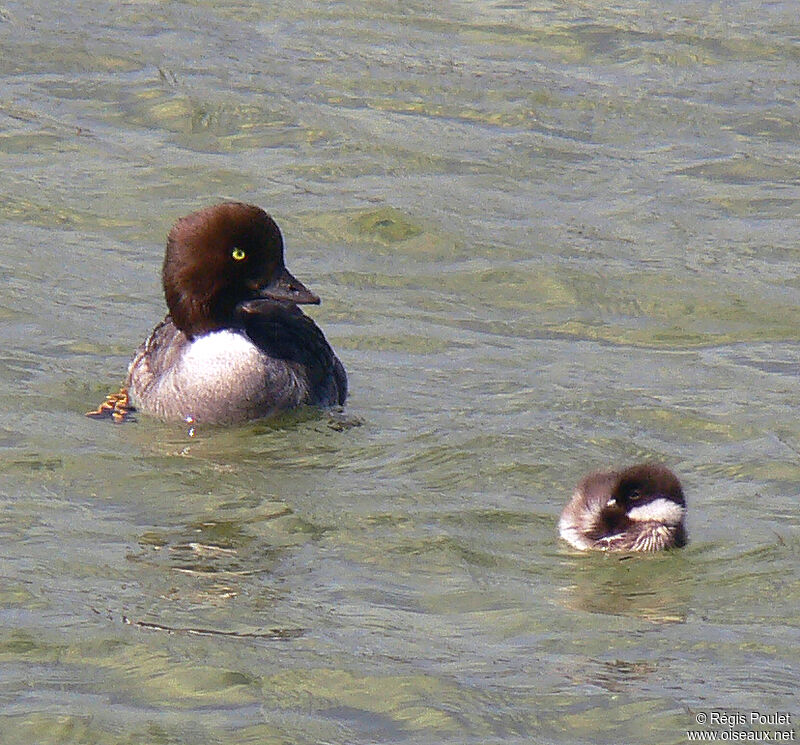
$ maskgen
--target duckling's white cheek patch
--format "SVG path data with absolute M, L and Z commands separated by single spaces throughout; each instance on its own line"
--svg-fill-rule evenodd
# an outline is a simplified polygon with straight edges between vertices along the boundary
M 682 521 L 685 509 L 682 506 L 670 500 L 663 498 L 658 498 L 646 504 L 636 507 L 631 508 L 627 513 L 628 518 L 633 521 L 640 522 L 658 522 L 669 525 L 677 525 Z

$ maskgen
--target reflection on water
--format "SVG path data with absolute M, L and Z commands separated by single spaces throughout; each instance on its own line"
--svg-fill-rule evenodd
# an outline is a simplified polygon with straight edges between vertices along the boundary
M 680 623 L 685 621 L 695 588 L 692 580 L 691 567 L 677 551 L 670 551 L 664 556 L 602 555 L 598 558 L 580 556 L 571 562 L 574 582 L 563 589 L 563 601 L 566 607 L 590 613 L 629 616 L 657 623 Z
M 795 414 L 798 355 L 798 82 L 795 4 L 457 2 L 448 4 L 243 2 L 73 4 L 65 15 L 40 2 L 0 6 L 0 214 L 3 224 L 0 379 L 0 738 L 3 743 L 682 742 L 698 707 L 791 711 L 797 692 L 799 431 Z M 306 412 L 232 429 L 164 425 L 146 418 L 120 427 L 81 416 L 121 382 L 132 350 L 164 312 L 159 280 L 165 234 L 178 216 L 229 197 L 259 204 L 277 216 L 296 270 L 323 298 L 313 313 L 348 369 L 352 393 L 345 413 Z M 682 477 L 689 504 L 689 547 L 654 557 L 579 556 L 557 541 L 555 520 L 583 472 L 647 459 L 663 460 Z

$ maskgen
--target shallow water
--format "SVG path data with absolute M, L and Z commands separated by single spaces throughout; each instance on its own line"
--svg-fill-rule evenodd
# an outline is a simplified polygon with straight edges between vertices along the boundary
M 701 710 L 799 711 L 800 586 L 797 496 L 800 486 L 800 427 L 795 411 L 800 354 L 798 25 L 795 3 L 445 3 L 166 2 L 72 3 L 64 13 L 34 0 L 0 6 L 0 216 L 3 224 L 0 375 L 0 740 L 4 743 L 684 743 Z M 268 208 L 284 230 L 289 268 L 324 299 L 312 311 L 349 371 L 352 398 L 335 419 L 311 412 L 233 429 L 187 429 L 146 419 L 120 427 L 82 417 L 121 381 L 131 352 L 164 312 L 158 276 L 166 231 L 178 216 L 226 197 Z M 575 555 L 556 539 L 555 525 L 561 506 L 585 470 L 646 458 L 663 459 L 681 475 L 690 503 L 690 546 L 683 552 L 644 558 Z

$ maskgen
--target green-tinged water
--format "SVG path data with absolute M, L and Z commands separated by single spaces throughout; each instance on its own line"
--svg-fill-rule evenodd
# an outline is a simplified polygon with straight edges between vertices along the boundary
M 47 3 L 0 4 L 0 333 L 0 742 L 9 745 L 311 744 L 686 743 L 702 712 L 792 712 L 794 732 L 800 717 L 800 425 L 796 411 L 800 354 L 800 60 L 797 6 L 790 2 L 539 3 L 211 2 Z M 305 412 L 229 430 L 166 425 L 146 418 L 119 427 L 82 416 L 121 382 L 132 351 L 165 313 L 159 275 L 166 232 L 177 217 L 223 198 L 254 202 L 271 212 L 285 233 L 288 267 L 324 301 L 311 311 L 349 370 L 351 396 L 343 414 Z M 557 515 L 583 472 L 649 458 L 665 461 L 681 476 L 688 498 L 690 544 L 684 551 L 649 557 L 577 555 L 556 538 Z

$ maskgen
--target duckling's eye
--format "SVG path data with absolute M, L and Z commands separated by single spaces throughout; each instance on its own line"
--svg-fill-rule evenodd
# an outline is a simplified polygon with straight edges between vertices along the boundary
M 642 496 L 642 492 L 638 489 L 633 489 L 628 495 L 628 501 L 632 502 L 638 501 Z
M 246 258 L 246 253 L 242 248 L 237 247 L 232 250 L 232 258 L 236 261 L 240 261 Z

